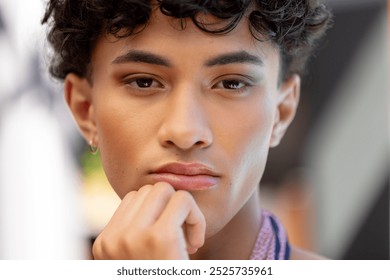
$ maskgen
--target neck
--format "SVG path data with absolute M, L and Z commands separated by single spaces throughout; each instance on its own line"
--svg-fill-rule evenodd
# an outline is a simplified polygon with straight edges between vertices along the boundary
M 203 247 L 195 254 L 190 256 L 193 259 L 215 259 L 219 260 L 228 259 L 249 259 L 251 253 L 261 226 L 261 217 L 259 197 L 259 191 L 256 190 L 242 208 L 224 228 L 215 235 L 207 239 Z

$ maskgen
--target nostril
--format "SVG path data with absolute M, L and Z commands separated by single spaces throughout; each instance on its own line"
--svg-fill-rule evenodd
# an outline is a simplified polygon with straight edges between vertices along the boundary
M 172 146 L 176 144 L 172 141 L 170 140 L 167 140 L 166 143 L 168 146 Z
M 198 149 L 202 149 L 206 147 L 212 143 L 212 135 L 210 127 L 208 125 L 201 122 L 191 122 L 185 120 L 181 122 L 176 121 L 173 117 L 171 120 L 165 121 L 159 129 L 158 134 L 158 140 L 160 144 L 164 147 L 169 148 L 176 148 L 181 150 Z
M 195 144 L 195 145 L 200 146 L 204 146 L 205 144 L 205 142 L 203 141 L 197 141 Z
M 201 149 L 207 146 L 207 143 L 204 141 L 200 140 L 196 141 L 187 140 L 184 138 L 180 138 L 182 139 L 177 139 L 177 141 L 173 140 L 168 140 L 164 141 L 164 146 L 167 147 L 176 147 L 180 149 L 185 150 L 197 147 L 197 148 Z

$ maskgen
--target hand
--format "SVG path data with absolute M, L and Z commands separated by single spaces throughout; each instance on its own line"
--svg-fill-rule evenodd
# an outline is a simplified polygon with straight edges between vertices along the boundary
M 152 185 L 148 185 L 144 186 L 137 191 L 132 191 L 125 196 L 111 219 L 102 232 L 97 238 L 93 246 L 93 255 L 95 259 L 188 259 L 190 254 L 194 253 L 203 245 L 205 237 L 205 227 L 206 225 L 204 217 L 192 196 L 189 192 L 183 191 L 175 191 L 173 187 L 167 183 L 161 182 Z

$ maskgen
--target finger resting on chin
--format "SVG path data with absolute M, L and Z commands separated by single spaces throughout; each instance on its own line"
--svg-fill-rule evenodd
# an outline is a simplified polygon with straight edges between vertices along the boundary
M 137 223 L 142 224 L 146 226 L 154 224 L 164 211 L 167 205 L 171 198 L 175 193 L 175 191 L 173 187 L 167 183 L 158 183 L 153 186 L 151 190 L 145 198 L 142 204 L 139 208 L 139 215 L 135 218 L 134 222 Z
M 186 227 L 185 228 L 184 232 L 186 236 L 185 237 L 188 247 L 200 248 L 204 243 L 206 224 L 204 216 L 195 201 L 191 194 L 185 191 L 177 191 L 174 196 L 171 197 L 164 212 L 161 215 L 157 223 L 165 226 L 166 227 L 177 228 L 181 230 L 182 226 Z

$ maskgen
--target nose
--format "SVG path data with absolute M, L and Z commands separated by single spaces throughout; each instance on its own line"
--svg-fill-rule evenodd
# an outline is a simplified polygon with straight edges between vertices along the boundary
M 170 93 L 165 104 L 162 122 L 158 132 L 158 138 L 161 145 L 168 148 L 174 147 L 181 150 L 188 150 L 196 148 L 203 149 L 211 145 L 213 140 L 212 132 L 209 125 L 209 120 L 207 114 L 207 109 L 205 106 L 205 101 L 202 97 L 201 93 L 197 93 L 187 88 L 179 90 Z

